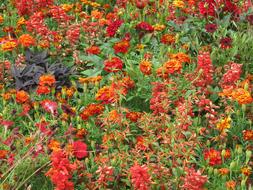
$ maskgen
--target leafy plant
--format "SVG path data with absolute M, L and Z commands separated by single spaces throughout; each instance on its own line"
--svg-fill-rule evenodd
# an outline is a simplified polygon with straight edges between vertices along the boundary
M 47 51 L 37 52 L 33 52 L 29 49 L 27 49 L 25 55 L 25 60 L 26 66 L 22 69 L 16 67 L 18 66 L 13 65 L 12 68 L 12 74 L 15 80 L 15 86 L 17 90 L 24 90 L 29 91 L 33 89 L 38 85 L 40 76 L 46 74 L 51 74 L 55 76 L 56 82 L 56 90 L 60 89 L 64 86 L 69 86 L 71 85 L 70 80 L 70 76 L 75 73 L 74 72 L 75 68 L 73 67 L 67 67 L 60 62 L 58 61 L 52 64 L 49 63 L 49 56 Z

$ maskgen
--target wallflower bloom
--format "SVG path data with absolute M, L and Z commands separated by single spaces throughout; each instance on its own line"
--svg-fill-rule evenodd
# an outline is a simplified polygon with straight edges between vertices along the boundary
M 16 93 L 16 102 L 22 104 L 28 101 L 29 101 L 29 94 L 23 90 L 19 91 Z
M 204 158 L 206 161 L 207 159 L 210 166 L 220 165 L 222 162 L 221 154 L 220 151 L 218 151 L 214 149 L 210 148 L 212 149 L 204 151 Z
M 186 170 L 187 174 L 183 179 L 184 184 L 183 184 L 182 188 L 186 190 L 204 190 L 204 186 L 207 181 L 207 176 L 202 176 L 201 172 L 199 171 L 196 172 L 195 169 L 191 168 L 187 168 Z
M 104 62 L 104 70 L 108 72 L 117 72 L 121 70 L 122 70 L 123 66 L 123 64 L 122 60 L 117 57 L 112 57 L 114 58 L 109 59 Z
M 36 42 L 35 40 L 31 35 L 27 34 L 24 34 L 20 36 L 18 40 L 19 44 L 20 44 L 25 47 L 27 47 L 34 46 Z
M 73 153 L 76 158 L 81 159 L 88 156 L 87 147 L 87 145 L 81 141 L 75 141 L 73 144 Z
M 142 61 L 141 62 L 139 66 L 140 71 L 145 75 L 150 75 L 152 72 L 152 66 L 151 62 L 144 60 Z
M 132 166 L 130 169 L 131 178 L 131 182 L 136 190 L 148 190 L 150 186 L 151 180 L 150 175 L 148 173 L 148 169 L 145 165 L 141 166 L 137 165 Z

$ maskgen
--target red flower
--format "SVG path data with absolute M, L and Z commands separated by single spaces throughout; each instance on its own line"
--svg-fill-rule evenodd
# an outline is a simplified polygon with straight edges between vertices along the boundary
M 110 22 L 110 24 L 108 26 L 106 30 L 107 31 L 107 35 L 110 37 L 113 37 L 116 33 L 118 29 L 123 23 L 123 21 L 121 20 L 117 20 Z
M 205 1 L 201 1 L 199 4 L 199 11 L 201 15 L 202 13 L 202 15 L 207 17 L 208 16 L 215 16 L 215 1 L 213 0 L 203 0 Z
M 122 60 L 117 57 L 114 57 L 110 59 L 105 61 L 104 64 L 104 70 L 108 72 L 117 72 L 121 70 L 122 70 L 123 66 L 123 64 Z
M 222 162 L 221 154 L 220 151 L 215 150 L 215 149 L 212 148 L 209 150 L 204 151 L 204 159 L 207 160 L 208 160 L 210 166 L 220 165 Z
M 92 46 L 88 48 L 87 47 L 86 51 L 88 54 L 92 54 L 96 55 L 100 54 L 101 51 L 99 47 L 97 46 Z
M 94 115 L 96 115 L 101 114 L 104 109 L 104 107 L 100 104 L 89 104 L 82 112 L 80 115 L 80 116 L 84 121 L 88 120 L 88 118 Z
M 79 159 L 81 159 L 88 156 L 87 147 L 87 145 L 81 141 L 75 141 L 73 144 L 73 152 L 74 156 L 78 158 Z
M 126 113 L 126 118 L 133 122 L 137 122 L 141 115 L 141 113 L 139 112 L 130 112 Z
M 216 30 L 217 29 L 217 25 L 215 24 L 207 24 L 205 27 L 206 31 L 210 33 L 214 33 Z
M 39 95 L 44 94 L 49 94 L 51 90 L 50 91 L 50 87 L 46 86 L 38 86 L 37 91 L 36 89 L 36 93 Z
M 197 171 L 197 172 L 192 168 L 188 168 L 186 169 L 187 173 L 187 174 L 183 179 L 184 184 L 183 184 L 182 188 L 185 190 L 202 190 L 204 189 L 204 185 L 207 181 L 207 176 L 202 176 L 200 171 Z
M 232 47 L 232 39 L 229 37 L 224 37 L 226 38 L 222 38 L 220 41 L 220 44 L 222 49 L 228 49 Z
M 130 45 L 129 41 L 125 40 L 118 42 L 114 45 L 113 49 L 114 47 L 115 54 L 119 53 L 123 53 L 123 54 L 127 53 L 128 49 L 129 49 Z
M 154 30 L 153 25 L 152 27 L 149 23 L 145 22 L 139 22 L 141 23 L 137 24 L 135 28 L 138 30 L 142 31 L 143 32 L 152 33 Z
M 150 180 L 150 175 L 148 173 L 148 169 L 145 165 L 141 166 L 140 166 L 136 164 L 130 168 L 131 179 L 131 183 L 133 184 L 135 190 L 148 190 L 150 185 L 151 179 Z
M 80 26 L 78 25 L 73 25 L 69 26 L 69 28 L 66 34 L 66 37 L 70 43 L 71 44 L 76 44 L 78 42 L 80 35 Z

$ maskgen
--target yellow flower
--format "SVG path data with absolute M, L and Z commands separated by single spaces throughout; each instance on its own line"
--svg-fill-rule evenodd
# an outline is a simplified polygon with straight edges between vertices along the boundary
M 25 25 L 26 21 L 24 17 L 22 17 L 18 19 L 17 24 L 18 27 L 22 25 Z
M 6 42 L 1 45 L 1 49 L 4 51 L 12 51 L 17 45 L 18 44 L 14 41 L 8 41 Z
M 65 12 L 69 12 L 73 7 L 75 5 L 71 4 L 62 4 L 61 7 Z
M 165 29 L 167 27 L 165 25 L 157 24 L 153 26 L 155 31 L 161 31 Z
M 231 118 L 229 117 L 225 117 L 227 118 L 222 119 L 216 126 L 218 130 L 223 131 L 226 129 L 230 128 L 231 126 Z
M 184 2 L 181 0 L 174 0 L 173 2 L 173 6 L 177 8 L 184 8 L 185 6 Z
M 139 50 L 143 50 L 145 47 L 145 45 L 143 44 L 137 44 L 136 48 Z

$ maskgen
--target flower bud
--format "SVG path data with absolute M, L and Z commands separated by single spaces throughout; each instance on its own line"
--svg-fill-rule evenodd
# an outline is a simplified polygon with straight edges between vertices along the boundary
M 236 167 L 236 163 L 237 162 L 233 161 L 230 163 L 230 167 L 229 167 L 231 171 Z
M 249 150 L 247 150 L 246 153 L 246 165 L 248 163 L 251 158 L 252 154 L 253 153 Z

